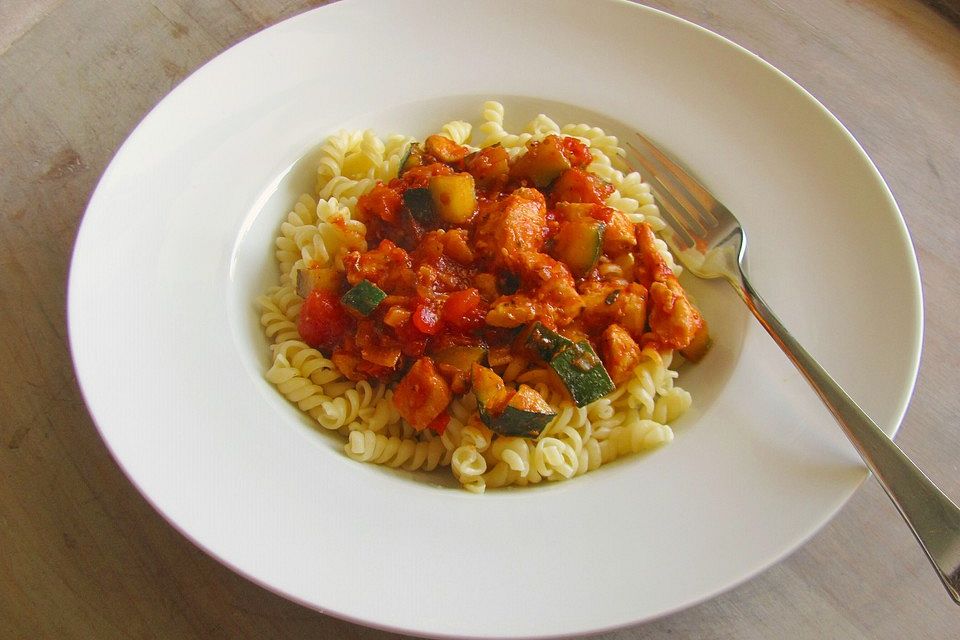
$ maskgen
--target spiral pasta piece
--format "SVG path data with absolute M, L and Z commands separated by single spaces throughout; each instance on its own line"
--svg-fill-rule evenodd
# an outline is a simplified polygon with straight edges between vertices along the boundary
M 303 376 L 299 370 L 292 366 L 282 354 L 277 354 L 274 359 L 273 364 L 266 374 L 267 380 L 275 385 L 283 396 L 297 405 L 300 409 L 314 418 L 323 411 L 322 406 L 326 399 L 322 388 Z
M 321 353 L 300 340 L 296 339 L 280 342 L 274 346 L 274 353 L 284 358 L 293 368 L 297 369 L 302 377 L 309 379 L 315 384 L 321 387 L 334 381 L 342 379 L 342 375 L 332 362 Z
M 446 123 L 440 127 L 440 135 L 447 137 L 459 145 L 465 145 L 469 142 L 472 131 L 472 125 L 465 121 L 459 120 L 455 120 Z
M 516 155 L 533 136 L 527 132 L 519 135 L 509 133 L 503 128 L 504 106 L 498 102 L 489 101 L 484 103 L 482 116 L 484 121 L 479 130 L 487 135 L 481 145 L 485 147 L 500 144 L 512 155 Z
M 454 475 L 464 488 L 476 492 L 483 492 L 485 488 L 485 482 L 483 476 L 487 469 L 487 464 L 483 455 L 475 446 L 468 444 L 462 444 L 453 453 L 450 466 Z
M 527 126 L 526 131 L 532 135 L 534 140 L 540 140 L 549 135 L 556 135 L 561 133 L 561 129 L 558 124 L 546 115 L 541 113 L 536 116 Z
M 380 464 L 409 471 L 421 470 L 430 471 L 436 468 L 441 462 L 443 451 L 442 444 L 437 440 L 424 442 L 408 438 L 388 437 L 370 430 L 359 430 L 351 432 L 344 448 L 346 455 L 356 461 Z
M 531 457 L 531 465 L 541 478 L 560 479 L 551 477 L 556 474 L 566 479 L 573 477 L 576 473 L 579 460 L 573 447 L 558 438 L 547 437 L 539 439 Z
M 624 425 L 613 430 L 610 437 L 600 443 L 600 448 L 603 455 L 603 462 L 607 463 L 623 455 L 634 454 L 657 447 L 672 441 L 674 436 L 671 428 L 667 425 L 651 420 L 643 419 L 633 416 Z
M 342 175 L 343 165 L 347 154 L 356 143 L 356 137 L 353 132 L 341 131 L 328 137 L 321 147 L 317 172 L 317 192 L 331 178 Z
M 414 140 L 409 137 L 401 135 L 394 135 L 389 137 L 384 143 L 383 160 L 376 169 L 373 177 L 378 180 L 384 182 L 388 182 L 398 176 L 399 170 L 403 159 L 409 146 Z
M 262 311 L 260 321 L 266 336 L 274 342 L 281 342 L 289 340 L 299 340 L 300 336 L 296 323 L 282 311 L 270 295 L 265 295 L 258 298 L 256 302 Z

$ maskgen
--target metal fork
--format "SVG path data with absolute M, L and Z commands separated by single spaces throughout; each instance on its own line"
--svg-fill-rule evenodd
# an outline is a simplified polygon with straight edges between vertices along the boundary
M 751 285 L 741 268 L 746 246 L 745 232 L 736 217 L 700 184 L 644 136 L 637 134 L 639 143 L 627 145 L 651 182 L 654 194 L 667 226 L 663 231 L 664 239 L 684 266 L 700 278 L 723 278 L 731 284 L 757 319 L 790 359 L 831 412 L 911 529 L 953 600 L 960 605 L 960 510 L 903 452 L 843 390 L 787 330 Z

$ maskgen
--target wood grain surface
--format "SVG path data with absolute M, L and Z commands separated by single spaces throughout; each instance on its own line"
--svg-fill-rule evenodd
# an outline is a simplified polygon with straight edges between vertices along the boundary
M 0 448 L 0 638 L 395 638 L 400 636 L 347 623 L 295 605 L 243 579 L 204 554 L 162 520 L 127 481 L 109 455 L 86 410 L 74 378 L 65 329 L 65 295 L 72 244 L 89 195 L 114 152 L 147 111 L 188 74 L 232 44 L 269 25 L 321 3 L 293 0 L 3 0 L 0 4 Z M 960 326 L 954 317 L 960 304 L 960 31 L 951 18 L 950 3 L 885 0 L 666 0 L 649 3 L 729 37 L 783 70 L 821 100 L 865 147 L 896 196 L 918 252 L 925 304 L 925 338 L 918 385 L 897 441 L 953 498 L 960 498 L 960 395 L 956 377 L 960 367 Z M 876 483 L 871 478 L 828 526 L 789 558 L 749 582 L 710 601 L 651 623 L 598 636 L 606 640 L 680 638 L 960 638 L 960 610 L 950 602 L 917 546 Z

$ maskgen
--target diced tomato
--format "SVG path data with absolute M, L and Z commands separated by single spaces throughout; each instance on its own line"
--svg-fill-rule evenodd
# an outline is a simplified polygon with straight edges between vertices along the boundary
M 436 335 L 441 330 L 441 321 L 439 316 L 436 311 L 424 304 L 419 304 L 413 315 L 413 325 L 422 333 L 428 335 Z
M 358 199 L 356 207 L 359 219 L 369 221 L 375 216 L 386 222 L 396 222 L 402 207 L 402 198 L 396 190 L 382 184 L 377 184 L 372 190 Z
M 563 137 L 561 142 L 564 155 L 573 167 L 578 168 L 584 168 L 592 162 L 592 156 L 587 145 L 577 138 L 571 137 Z
M 412 320 L 403 323 L 393 328 L 393 332 L 400 344 L 401 351 L 403 355 L 416 358 L 424 355 L 429 337 L 418 330 L 415 326 Z
M 482 299 L 478 290 L 471 288 L 451 293 L 444 304 L 441 319 L 447 324 L 462 331 L 466 331 L 479 328 L 483 326 L 486 313 Z
M 448 412 L 446 411 L 441 413 L 427 425 L 427 428 L 433 431 L 439 435 L 443 434 L 451 418 Z
M 346 332 L 352 328 L 353 320 L 341 306 L 338 296 L 333 292 L 320 289 L 313 289 L 309 294 L 302 305 L 298 322 L 298 331 L 306 343 L 317 349 L 330 349 L 337 345 L 341 340 Z

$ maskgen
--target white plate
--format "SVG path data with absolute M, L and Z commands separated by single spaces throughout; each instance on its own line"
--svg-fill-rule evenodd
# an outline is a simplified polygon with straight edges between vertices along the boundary
M 337 438 L 318 433 L 262 379 L 267 355 L 252 300 L 275 276 L 270 244 L 283 214 L 311 176 L 305 157 L 325 135 L 345 125 L 421 135 L 455 117 L 477 119 L 483 98 L 501 98 L 514 128 L 543 110 L 562 120 L 573 118 L 647 132 L 691 166 L 749 229 L 752 279 L 793 331 L 890 435 L 900 423 L 915 379 L 921 338 L 920 287 L 915 257 L 899 211 L 876 169 L 847 131 L 804 90 L 753 55 L 710 32 L 658 12 L 623 2 L 382 2 L 349 0 L 287 20 L 231 48 L 187 79 L 149 114 L 117 153 L 91 200 L 77 240 L 69 287 L 69 329 L 78 377 L 101 434 L 130 479 L 172 524 L 216 558 L 269 589 L 333 615 L 376 626 L 428 635 L 517 637 L 583 633 L 635 623 L 694 604 L 742 581 L 787 555 L 830 519 L 865 477 L 866 471 L 816 398 L 724 284 L 694 283 L 715 334 L 716 347 L 701 365 L 681 371 L 681 384 L 694 393 L 694 409 L 677 423 L 672 445 L 566 483 L 478 495 L 436 485 L 432 476 L 401 474 L 347 460 Z

